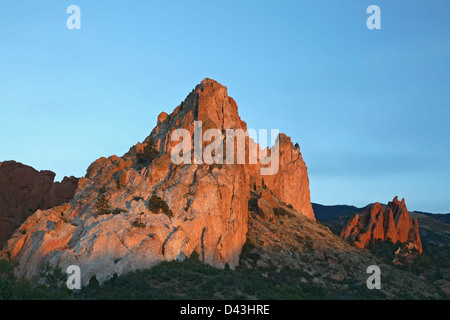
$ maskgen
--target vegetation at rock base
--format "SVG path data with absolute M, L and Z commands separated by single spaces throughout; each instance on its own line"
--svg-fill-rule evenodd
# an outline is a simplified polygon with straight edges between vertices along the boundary
M 94 293 L 84 289 L 79 296 L 88 299 L 200 299 L 299 299 L 309 297 L 319 298 L 326 293 L 324 289 L 312 286 L 302 286 L 289 284 L 289 274 L 283 271 L 275 278 L 268 279 L 259 269 L 250 270 L 244 269 L 231 270 L 227 268 L 222 270 L 200 263 L 198 255 L 194 255 L 182 262 L 173 261 L 169 262 L 164 262 L 148 270 L 140 270 L 121 276 L 115 276 L 100 286 L 100 290 Z
M 125 209 L 121 208 L 116 208 L 112 210 L 111 213 L 113 214 L 117 214 L 129 212 Z
M 100 286 L 99 282 L 94 274 L 90 279 L 89 283 L 87 287 L 87 290 L 91 292 L 95 292 L 99 290 Z
M 48 264 L 43 266 L 42 274 L 43 278 L 43 281 L 39 282 L 35 279 L 31 280 L 25 279 L 17 279 L 14 274 L 14 268 L 18 265 L 14 262 L 0 260 L 0 300 L 31 300 L 35 299 L 48 300 L 66 300 L 75 298 L 74 292 L 68 289 L 65 284 L 66 275 L 62 271 L 60 268 L 55 268 Z
M 390 239 L 383 241 L 379 239 L 376 239 L 366 247 L 372 253 L 386 262 L 390 263 L 394 260 L 395 256 L 395 252 L 398 248 L 399 246 L 398 244 L 394 244 Z
M 1 290 L 1 299 L 119 299 L 123 300 L 136 299 L 291 299 L 314 298 L 318 299 L 328 297 L 326 289 L 309 285 L 305 286 L 292 280 L 289 270 L 274 272 L 268 277 L 261 270 L 240 268 L 233 270 L 226 268 L 222 270 L 203 264 L 195 253 L 189 258 L 182 262 L 174 261 L 161 263 L 150 269 L 137 271 L 121 276 L 114 275 L 111 279 L 99 286 L 97 279 L 91 278 L 88 285 L 77 291 L 70 291 L 64 286 L 60 286 L 61 269 L 49 267 L 46 271 L 48 282 L 42 284 L 32 281 L 16 279 L 12 272 L 14 265 L 5 261 L 0 261 L 0 285 L 2 289 L 8 287 L 8 290 Z
M 380 299 L 384 298 L 376 289 L 369 292 L 364 286 L 352 286 L 350 290 L 342 291 L 319 286 L 312 283 L 303 284 L 301 278 L 312 279 L 306 272 L 285 268 L 278 270 L 271 268 L 246 267 L 242 264 L 234 270 L 227 268 L 221 270 L 201 263 L 197 254 L 194 252 L 191 257 L 182 262 L 177 261 L 163 262 L 148 270 L 139 270 L 120 276 L 115 275 L 107 281 L 100 285 L 96 277 L 91 277 L 88 285 L 77 291 L 71 291 L 61 284 L 63 280 L 61 270 L 48 265 L 43 267 L 46 274 L 44 284 L 33 280 L 16 279 L 13 273 L 14 263 L 0 260 L 0 299 L 72 299 L 95 300 L 100 299 L 113 300 L 203 299 L 216 299 L 243 300 L 259 299 L 276 300 L 285 299 L 289 300 L 308 299 Z M 252 247 L 251 243 L 246 243 L 242 253 L 243 257 L 257 259 L 251 251 Z M 408 293 L 398 292 L 396 299 L 407 299 L 411 298 Z

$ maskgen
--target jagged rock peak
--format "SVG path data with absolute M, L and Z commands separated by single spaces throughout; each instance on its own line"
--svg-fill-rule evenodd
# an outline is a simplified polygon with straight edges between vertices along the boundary
M 393 201 L 389 202 L 385 208 L 378 202 L 367 207 L 362 216 L 356 215 L 351 219 L 343 229 L 341 233 L 341 237 L 347 240 L 352 239 L 359 248 L 365 248 L 371 243 L 376 240 L 386 241 L 389 240 L 395 243 L 411 243 L 413 247 L 422 253 L 422 244 L 420 239 L 419 228 L 417 219 L 411 219 L 406 206 L 404 197 L 400 202 L 396 196 Z

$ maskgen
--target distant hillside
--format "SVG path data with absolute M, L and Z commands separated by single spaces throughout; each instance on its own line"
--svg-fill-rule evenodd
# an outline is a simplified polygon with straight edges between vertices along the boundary
M 421 214 L 427 216 L 432 217 L 432 218 L 447 224 L 450 224 L 450 213 L 444 214 L 435 214 L 423 212 L 417 211 L 413 211 L 415 212 L 410 212 L 410 214 Z M 419 220 L 420 222 L 420 219 Z
M 332 220 L 340 216 L 348 215 L 352 215 L 358 212 L 363 210 L 365 208 L 358 208 L 354 206 L 346 205 L 331 205 L 331 206 L 312 203 L 313 210 L 316 218 L 320 220 Z
M 352 216 L 356 213 L 362 213 L 367 206 L 360 208 L 350 205 L 325 205 L 314 203 L 312 203 L 313 210 L 316 218 L 320 220 L 330 221 L 339 217 L 341 221 L 343 217 Z M 428 225 L 432 221 L 436 220 L 450 225 L 450 213 L 444 214 L 437 214 L 418 211 L 409 211 L 412 217 L 418 217 L 419 223 L 424 222 L 420 224 Z M 431 220 L 426 218 L 432 218 Z

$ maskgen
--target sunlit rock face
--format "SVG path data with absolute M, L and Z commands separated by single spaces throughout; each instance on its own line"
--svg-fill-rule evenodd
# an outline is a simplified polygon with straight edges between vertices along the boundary
M 292 144 L 291 139 L 284 134 L 280 134 L 278 147 L 279 151 L 279 172 L 275 175 L 268 175 L 263 177 L 265 185 L 272 190 L 275 196 L 282 201 L 293 206 L 294 209 L 310 219 L 315 220 L 315 218 L 310 199 L 309 181 L 306 164 L 303 160 L 300 150 Z
M 212 79 L 204 79 L 170 115 L 164 112 L 158 116 L 157 125 L 143 143 L 137 143 L 122 157 L 114 156 L 99 159 L 90 165 L 84 178 L 80 179 L 74 197 L 69 203 L 47 210 L 39 210 L 25 221 L 7 243 L 8 256 L 20 263 L 17 269 L 18 276 L 27 277 L 38 275 L 43 262 L 49 262 L 65 267 L 74 264 L 81 268 L 82 283 L 86 284 L 94 274 L 101 281 L 133 270 L 148 268 L 164 260 L 182 260 L 196 252 L 204 263 L 220 268 L 228 264 L 232 269 L 238 265 L 240 252 L 246 240 L 248 225 L 248 202 L 251 189 L 258 188 L 263 184 L 281 200 L 291 205 L 300 213 L 314 220 L 309 193 L 307 170 L 298 147 L 294 148 L 289 138 L 282 134 L 278 137 L 279 144 L 269 152 L 280 151 L 280 168 L 275 176 L 261 176 L 261 164 L 176 164 L 172 161 L 171 150 L 180 142 L 172 140 L 172 133 L 177 129 L 185 129 L 194 137 L 194 121 L 202 121 L 202 131 L 213 128 L 223 132 L 228 129 L 248 130 L 246 123 L 240 119 L 236 103 L 227 93 L 227 88 Z M 153 194 L 164 200 L 170 210 L 170 214 L 149 210 L 149 201 Z M 97 202 L 102 195 L 107 199 L 111 209 L 120 209 L 113 213 L 98 215 Z M 141 161 L 142 155 L 153 142 L 158 153 L 155 159 L 146 163 Z M 246 151 L 253 140 L 246 138 Z M 203 141 L 201 146 L 206 147 L 210 141 Z
M 354 240 L 356 245 L 362 249 L 377 239 L 383 241 L 389 240 L 395 243 L 411 243 L 411 247 L 415 247 L 421 254 L 423 250 L 419 232 L 419 228 L 417 218 L 412 219 L 408 212 L 404 198 L 400 202 L 396 196 L 393 201 L 389 202 L 385 209 L 379 203 L 369 206 L 365 211 L 362 216 L 356 215 L 350 220 L 341 232 L 341 238 L 346 240 L 350 239 Z
M 55 173 L 48 171 L 38 171 L 30 167 L 14 161 L 6 161 L 0 164 L 0 249 L 6 244 L 6 242 L 25 219 L 38 209 L 48 209 L 66 202 L 70 200 L 73 196 L 79 179 L 72 177 L 66 177 L 60 182 L 54 182 Z

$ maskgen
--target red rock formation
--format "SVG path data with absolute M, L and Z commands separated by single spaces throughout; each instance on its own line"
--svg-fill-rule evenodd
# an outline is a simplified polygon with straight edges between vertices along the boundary
M 55 174 L 50 171 L 37 171 L 31 167 L 12 161 L 6 161 L 0 164 L 0 248 L 4 245 L 9 238 L 25 219 L 38 209 L 48 209 L 68 201 L 73 197 L 77 184 L 78 179 L 71 177 L 69 178 L 65 177 L 63 181 L 54 183 Z
M 251 188 L 265 186 L 280 200 L 296 209 L 293 214 L 304 215 L 314 219 L 309 193 L 307 170 L 298 147 L 294 148 L 289 138 L 282 134 L 279 139 L 280 161 L 280 169 L 274 177 L 261 176 L 259 164 L 175 164 L 171 158 L 171 150 L 180 142 L 171 140 L 172 133 L 177 129 L 186 129 L 192 137 L 194 133 L 194 121 L 202 121 L 202 131 L 213 128 L 223 132 L 227 129 L 247 129 L 246 123 L 240 119 L 236 103 L 227 93 L 227 88 L 212 79 L 204 79 L 170 115 L 164 112 L 159 115 L 156 126 L 145 141 L 134 146 L 122 157 L 113 156 L 99 159 L 88 168 L 85 178 L 80 179 L 74 198 L 64 208 L 60 206 L 44 211 L 39 210 L 26 221 L 8 242 L 8 249 L 13 259 L 19 262 L 18 275 L 28 277 L 39 275 L 39 268 L 46 260 L 64 267 L 73 263 L 81 267 L 85 280 L 95 274 L 100 281 L 107 279 L 115 273 L 119 274 L 138 269 L 148 268 L 163 260 L 184 259 L 195 251 L 205 263 L 221 268 L 228 264 L 233 269 L 239 262 L 239 256 L 246 239 L 248 224 L 248 203 Z M 98 215 L 95 205 L 101 190 L 108 200 L 111 208 L 123 208 L 127 212 L 111 215 Z M 174 216 L 155 214 L 148 207 L 148 201 L 154 193 L 166 202 Z M 150 162 L 142 163 L 140 156 L 152 140 L 160 154 Z M 52 228 L 57 225 L 61 234 L 55 235 Z M 141 223 L 137 228 L 133 223 L 137 218 Z M 252 141 L 246 137 L 247 148 Z M 270 202 L 270 196 L 262 199 Z
M 216 128 L 223 132 L 227 129 L 238 129 L 247 130 L 247 125 L 239 116 L 236 102 L 227 93 L 227 88 L 214 80 L 206 78 L 191 92 L 184 102 L 173 111 L 171 115 L 163 112 L 159 115 L 157 125 L 150 135 L 162 153 L 170 152 L 174 146 L 178 144 L 178 141 L 171 141 L 172 132 L 176 129 L 186 129 L 193 134 L 194 128 L 194 121 L 203 121 L 203 132 L 210 128 Z M 303 159 L 299 148 L 294 146 L 289 137 L 281 133 L 277 139 L 278 143 L 270 152 L 279 152 L 279 168 L 277 174 L 261 176 L 261 164 L 244 166 L 244 170 L 251 188 L 255 186 L 259 187 L 263 184 L 271 190 L 277 198 L 288 204 L 292 205 L 294 209 L 311 219 L 315 220 L 315 218 L 310 199 L 309 181 L 306 164 Z M 142 144 L 138 144 L 130 149 L 130 155 L 135 154 L 137 150 L 142 150 Z M 249 163 L 248 156 L 249 144 L 255 142 L 246 139 L 246 163 Z M 203 142 L 203 148 L 208 143 Z M 258 143 L 256 148 L 260 149 Z
M 364 248 L 373 241 L 378 239 L 382 241 L 390 240 L 394 243 L 411 243 L 421 253 L 423 252 L 419 231 L 417 218 L 413 220 L 407 210 L 404 198 L 400 202 L 396 196 L 393 201 L 389 202 L 385 209 L 379 203 L 369 206 L 364 212 L 361 217 L 357 214 L 350 220 L 341 232 L 341 238 L 347 240 L 352 239 L 359 248 Z

